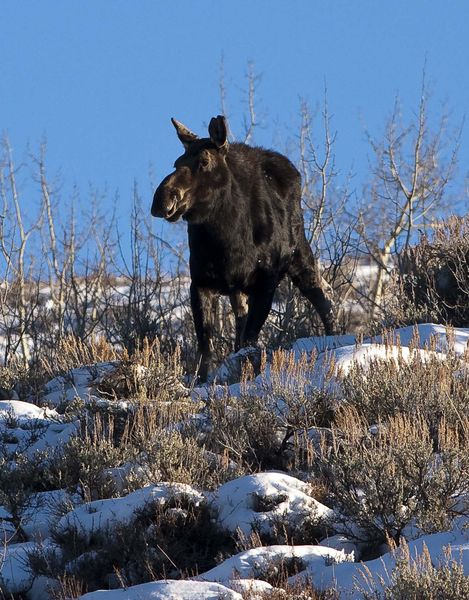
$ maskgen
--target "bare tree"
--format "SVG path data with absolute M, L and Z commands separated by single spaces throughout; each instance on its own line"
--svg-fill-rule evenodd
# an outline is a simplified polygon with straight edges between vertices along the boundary
M 395 102 L 393 111 L 386 125 L 383 139 L 378 141 L 367 135 L 374 154 L 374 165 L 371 183 L 365 192 L 368 202 L 360 211 L 358 231 L 363 240 L 365 252 L 376 266 L 377 274 L 369 296 L 372 318 L 381 314 L 385 281 L 392 270 L 397 253 L 408 248 L 410 243 L 415 240 L 415 233 L 429 227 L 435 215 L 440 214 L 444 206 L 446 189 L 455 170 L 461 129 L 452 134 L 448 129 L 448 114 L 443 114 L 436 126 L 432 126 L 428 111 L 429 100 L 424 75 L 419 106 L 416 116 L 407 123 L 403 120 L 399 98 Z
M 352 289 L 350 283 L 356 263 L 356 245 L 353 238 L 353 222 L 348 217 L 346 210 L 350 195 L 348 191 L 348 176 L 339 188 L 337 180 L 339 174 L 336 167 L 334 150 L 336 134 L 331 127 L 332 117 L 329 111 L 326 87 L 321 110 L 312 113 L 305 102 L 301 104 L 301 122 L 298 144 L 299 157 L 298 166 L 302 176 L 302 197 L 307 238 L 317 258 L 322 260 L 324 285 L 333 291 L 336 305 L 340 313 L 341 328 L 345 329 L 350 321 L 350 314 L 346 308 L 346 300 Z M 302 297 L 287 279 L 282 287 L 283 296 L 278 304 L 278 311 L 273 315 L 277 318 L 274 327 L 278 331 L 275 337 L 277 343 L 283 343 L 299 336 L 321 331 L 319 324 Z
M 244 118 L 244 136 L 243 143 L 250 144 L 253 140 L 254 130 L 259 124 L 256 111 L 256 93 L 261 77 L 260 75 L 255 73 L 254 63 L 251 60 L 248 64 L 248 68 L 246 76 L 247 84 L 247 105 L 248 109 L 247 114 Z
M 37 294 L 33 297 L 31 288 L 28 284 L 28 278 L 31 271 L 32 263 L 28 259 L 27 250 L 32 236 L 41 227 L 42 217 L 42 211 L 28 224 L 25 220 L 16 178 L 19 167 L 15 166 L 12 150 L 8 139 L 4 136 L 2 146 L 3 154 L 0 164 L 0 193 L 2 200 L 2 213 L 0 217 L 0 249 L 3 260 L 2 269 L 2 295 L 0 306 L 2 321 L 2 327 L 0 331 L 5 341 L 5 348 L 3 360 L 6 365 L 20 348 L 22 362 L 27 365 L 30 358 L 30 349 L 28 341 L 28 330 L 33 320 L 37 303 Z

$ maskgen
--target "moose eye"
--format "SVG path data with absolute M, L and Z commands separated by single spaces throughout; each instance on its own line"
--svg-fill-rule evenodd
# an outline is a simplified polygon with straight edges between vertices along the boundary
M 199 160 L 199 167 L 203 170 L 208 168 L 210 164 L 210 160 L 208 156 L 206 155 L 202 155 Z

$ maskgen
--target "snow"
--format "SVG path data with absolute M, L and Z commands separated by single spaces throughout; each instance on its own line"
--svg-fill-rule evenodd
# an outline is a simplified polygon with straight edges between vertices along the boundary
M 213 503 L 218 512 L 218 522 L 223 528 L 233 532 L 239 530 L 248 536 L 254 528 L 266 533 L 271 530 L 274 523 L 280 519 L 291 524 L 297 524 L 307 518 L 320 519 L 332 518 L 333 511 L 317 501 L 309 495 L 309 486 L 303 482 L 283 473 L 271 472 L 245 476 L 231 481 L 221 486 L 214 495 Z
M 0 402 L 0 424 L 8 420 L 14 420 L 20 422 L 32 420 L 38 420 L 59 418 L 59 414 L 54 410 L 37 406 L 31 403 L 18 400 L 5 400 Z
M 241 594 L 249 593 L 249 598 L 252 598 L 254 594 L 265 594 L 274 590 L 272 585 L 265 581 L 254 579 L 247 578 L 243 579 L 232 579 L 227 582 L 227 587 Z M 261 596 L 264 598 L 266 596 Z
M 163 580 L 138 585 L 123 589 L 108 591 L 97 591 L 88 593 L 80 597 L 80 600 L 242 600 L 242 595 L 220 584 L 203 582 L 186 581 Z
M 443 360 L 446 355 L 417 348 L 413 349 L 405 346 L 401 347 L 375 343 L 364 343 L 359 346 L 345 346 L 323 354 L 318 362 L 318 366 L 322 373 L 327 368 L 329 364 L 333 364 L 335 373 L 341 376 L 345 376 L 354 365 L 360 365 L 366 368 L 376 361 L 402 360 L 409 362 L 419 356 L 422 361 L 429 360 L 432 356 Z
M 380 360 L 409 361 L 418 357 L 423 361 L 434 359 L 444 360 L 449 351 L 462 356 L 468 347 L 469 337 L 469 329 L 461 328 L 449 329 L 441 325 L 431 324 L 425 324 L 417 326 L 397 329 L 384 335 L 366 339 L 361 343 L 352 335 L 303 338 L 296 341 L 290 349 L 295 361 L 299 361 L 302 356 L 306 357 L 305 368 L 294 376 L 287 373 L 277 373 L 268 362 L 264 371 L 252 381 L 241 384 L 221 385 L 216 383 L 217 377 L 213 377 L 214 383 L 193 388 L 192 394 L 193 400 L 206 400 L 213 397 L 274 394 L 282 388 L 294 385 L 295 381 L 308 388 L 326 388 L 330 391 L 340 391 L 340 379 L 348 373 L 353 365 L 358 364 L 366 368 Z M 227 362 L 243 358 L 246 353 L 245 348 L 229 358 Z M 228 367 L 222 366 L 218 371 L 222 382 L 225 378 Z
M 212 569 L 198 576 L 197 580 L 208 581 L 216 581 L 228 584 L 231 579 L 238 578 L 261 579 L 265 578 L 272 566 L 280 569 L 282 564 L 286 564 L 290 561 L 295 561 L 293 570 L 302 572 L 315 573 L 321 572 L 325 569 L 335 567 L 344 561 L 348 561 L 352 558 L 343 551 L 316 545 L 291 546 L 287 545 L 274 545 L 255 548 L 236 554 Z
M 63 510 L 70 509 L 82 502 L 77 494 L 73 495 L 64 490 L 56 490 L 52 491 L 42 492 L 32 495 L 28 502 L 27 506 L 23 511 L 21 517 L 21 526 L 23 531 L 28 537 L 28 539 L 39 542 L 50 537 L 53 528 L 58 521 Z
M 51 449 L 59 447 L 68 441 L 77 431 L 79 426 L 77 421 L 68 422 L 58 413 L 54 409 L 44 408 L 28 402 L 15 400 L 0 401 L 0 438 L 3 442 L 5 455 L 11 459 L 17 454 L 25 454 L 31 458 L 47 449 Z
M 434 345 L 436 351 L 445 353 L 451 350 L 458 355 L 462 355 L 468 349 L 469 337 L 469 328 L 449 328 L 443 325 L 429 323 L 416 326 L 410 326 L 397 329 L 391 331 L 384 336 L 388 343 L 399 344 L 402 346 L 408 346 L 412 345 L 419 348 L 424 349 L 430 348 Z M 377 336 L 372 340 L 381 343 L 383 340 L 383 336 Z
M 216 581 L 229 585 L 232 578 L 251 579 L 263 579 L 272 567 L 286 561 L 295 559 L 294 567 L 299 571 L 288 578 L 292 585 L 300 579 L 308 579 L 317 589 L 326 589 L 332 587 L 347 594 L 346 598 L 362 598 L 362 594 L 355 589 L 356 582 L 363 582 L 364 566 L 372 574 L 376 585 L 381 576 L 385 582 L 389 582 L 389 575 L 396 566 L 396 559 L 400 554 L 401 550 L 390 552 L 377 559 L 361 563 L 353 562 L 353 556 L 342 551 L 320 545 L 314 546 L 283 546 L 279 545 L 256 548 L 242 552 L 226 560 L 216 567 L 198 576 L 199 581 Z M 434 565 L 445 564 L 447 557 L 446 552 L 463 565 L 465 575 L 469 576 L 469 532 L 464 524 L 468 521 L 463 519 L 453 527 L 452 531 L 428 535 L 409 543 L 410 557 L 414 559 L 427 549 Z
M 0 591 L 12 594 L 23 592 L 29 588 L 33 581 L 33 575 L 29 567 L 28 557 L 30 553 L 34 552 L 55 551 L 57 548 L 53 543 L 49 542 L 42 544 L 37 544 L 33 542 L 27 542 L 7 545 L 2 551 L 0 547 Z
M 352 335 L 339 335 L 337 336 L 314 336 L 306 338 L 300 338 L 292 344 L 291 349 L 294 352 L 296 360 L 299 360 L 302 354 L 311 354 L 315 352 L 319 354 L 333 349 L 345 346 L 354 346 L 356 343 L 356 336 Z
M 327 566 L 321 569 L 313 568 L 309 565 L 301 574 L 289 578 L 292 583 L 302 577 L 308 577 L 317 588 L 324 589 L 332 586 L 341 591 L 348 592 L 351 598 L 363 598 L 360 593 L 353 590 L 355 582 L 363 582 L 364 566 L 372 574 L 374 582 L 378 587 L 380 577 L 386 583 L 391 582 L 389 577 L 396 565 L 396 560 L 401 554 L 402 550 L 390 551 L 379 558 L 363 563 L 350 563 L 344 562 L 333 566 Z M 455 524 L 451 531 L 423 536 L 417 540 L 408 543 L 410 558 L 414 559 L 422 554 L 426 547 L 428 551 L 433 565 L 445 564 L 448 550 L 451 557 L 462 564 L 465 575 L 469 576 L 469 533 L 466 526 L 468 521 L 464 519 Z
M 348 555 L 353 555 L 355 559 L 359 559 L 358 544 L 341 534 L 337 534 L 326 538 L 320 542 L 321 546 L 332 548 L 343 551 Z
M 66 374 L 55 377 L 45 385 L 46 394 L 53 391 L 59 391 L 70 386 L 73 386 L 78 388 L 87 386 L 94 382 L 101 381 L 106 374 L 116 369 L 117 363 L 115 362 L 100 362 L 92 365 L 71 369 Z
M 89 542 L 92 536 L 97 533 L 104 534 L 112 534 L 112 529 L 118 525 L 128 524 L 136 517 L 135 513 L 152 502 L 163 504 L 174 498 L 184 498 L 196 505 L 203 501 L 203 495 L 187 484 L 179 484 L 161 483 L 157 485 L 144 487 L 120 498 L 113 498 L 93 501 L 78 507 L 71 511 L 61 518 L 57 525 L 57 531 L 63 533 L 74 531 L 81 537 Z
M 118 362 L 110 362 L 104 362 L 72 369 L 66 373 L 56 377 L 49 381 L 45 386 L 45 394 L 42 399 L 43 403 L 48 405 L 57 407 L 64 403 L 72 402 L 75 398 L 79 398 L 86 402 L 96 401 L 101 400 L 96 393 L 96 388 L 107 374 L 111 373 L 117 368 Z

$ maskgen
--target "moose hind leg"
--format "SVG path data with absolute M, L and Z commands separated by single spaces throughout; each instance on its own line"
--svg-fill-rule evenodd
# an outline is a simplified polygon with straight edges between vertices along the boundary
M 198 344 L 199 358 L 200 363 L 198 371 L 200 382 L 206 382 L 208 373 L 214 367 L 214 348 L 213 343 L 215 316 L 215 312 L 217 296 L 213 291 L 208 289 L 199 287 L 192 284 L 190 290 L 191 304 L 194 322 Z
M 235 329 L 236 333 L 235 342 L 235 351 L 238 351 L 241 347 L 248 314 L 248 299 L 247 295 L 241 292 L 234 292 L 229 296 L 235 319 Z
M 336 331 L 336 322 L 332 289 L 320 274 L 317 261 L 305 239 L 304 248 L 302 247 L 296 250 L 294 257 L 288 272 L 294 284 L 300 291 L 312 304 L 318 313 L 323 323 L 326 335 L 333 335 Z
M 260 331 L 266 320 L 272 305 L 274 294 L 279 280 L 272 281 L 268 280 L 262 286 L 260 283 L 256 290 L 249 294 L 249 307 L 244 334 L 241 341 L 242 346 L 256 345 Z

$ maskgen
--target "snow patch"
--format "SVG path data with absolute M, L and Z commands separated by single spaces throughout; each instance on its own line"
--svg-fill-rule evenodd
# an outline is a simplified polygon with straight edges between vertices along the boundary
M 142 488 L 120 498 L 103 499 L 90 502 L 76 508 L 61 518 L 57 525 L 57 530 L 62 533 L 72 530 L 89 542 L 92 536 L 97 533 L 105 534 L 112 534 L 112 529 L 119 525 L 131 523 L 135 516 L 136 511 L 143 509 L 148 503 L 155 502 L 163 504 L 174 498 L 186 498 L 196 506 L 204 500 L 203 495 L 190 486 L 185 484 L 158 483 L 159 484 Z
M 325 519 L 332 518 L 333 511 L 319 502 L 309 495 L 309 486 L 305 483 L 284 473 L 272 472 L 245 476 L 231 481 L 221 486 L 214 495 L 213 504 L 218 512 L 218 522 L 221 527 L 233 532 L 240 530 L 248 536 L 255 527 L 264 532 L 270 532 L 274 523 L 281 519 L 292 524 L 297 524 L 306 518 L 319 519 Z
M 216 583 L 189 581 L 164 580 L 141 584 L 123 589 L 106 591 L 102 590 L 88 593 L 80 597 L 79 600 L 242 600 L 242 595 L 222 585 Z

